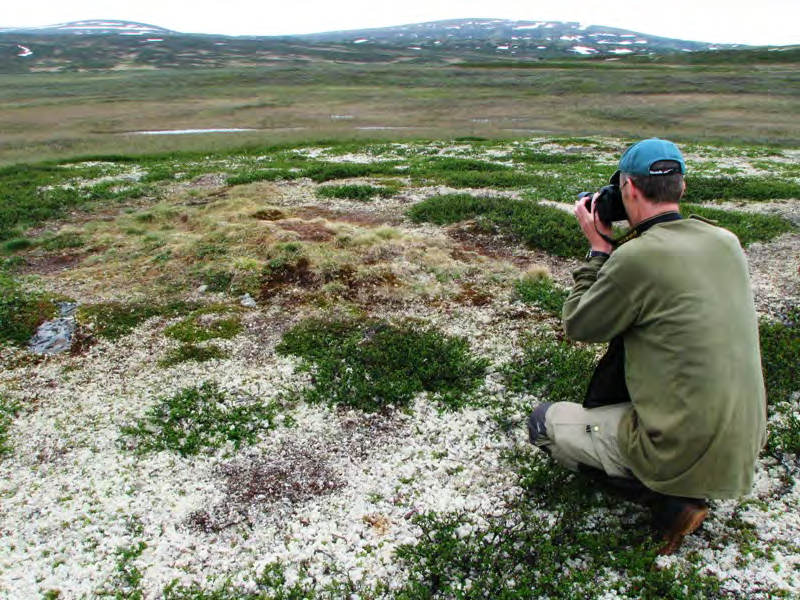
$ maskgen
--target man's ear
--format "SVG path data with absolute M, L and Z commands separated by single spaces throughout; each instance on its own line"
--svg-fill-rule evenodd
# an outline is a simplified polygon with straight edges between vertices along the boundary
M 641 196 L 641 192 L 635 184 L 632 178 L 630 178 L 627 180 L 631 190 L 631 198 L 638 201 Z
M 682 188 L 681 193 L 679 199 L 682 199 L 685 193 L 686 189 L 686 184 L 685 180 L 686 179 L 682 180 Z

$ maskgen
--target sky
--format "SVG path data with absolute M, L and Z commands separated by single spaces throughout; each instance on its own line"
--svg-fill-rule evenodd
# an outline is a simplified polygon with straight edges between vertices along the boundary
M 553 0 L 546 2 L 511 0 L 230 0 L 212 2 L 177 0 L 5 0 L 0 15 L 0 28 L 38 26 L 88 19 L 109 19 L 141 22 L 183 32 L 234 35 L 283 35 L 398 25 L 456 18 L 493 18 L 527 20 L 577 21 L 581 23 L 618 27 L 652 35 L 716 43 L 736 43 L 758 45 L 781 45 L 800 44 L 800 0 L 759 0 L 755 1 L 717 0 Z

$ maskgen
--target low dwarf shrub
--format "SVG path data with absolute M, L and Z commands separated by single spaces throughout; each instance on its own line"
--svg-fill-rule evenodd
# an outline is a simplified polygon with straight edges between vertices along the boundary
M 313 384 L 305 393 L 307 401 L 346 405 L 372 413 L 389 405 L 406 406 L 417 393 L 428 391 L 445 408 L 461 407 L 482 380 L 489 361 L 472 357 L 467 339 L 447 337 L 438 331 L 410 322 L 395 325 L 378 321 L 363 320 L 341 321 L 307 320 L 286 333 L 276 350 L 279 354 L 296 356 L 302 359 L 301 370 L 311 373 Z

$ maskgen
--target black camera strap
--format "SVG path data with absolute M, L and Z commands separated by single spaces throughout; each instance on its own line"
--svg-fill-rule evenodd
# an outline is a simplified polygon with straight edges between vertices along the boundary
M 597 232 L 602 238 L 616 248 L 627 242 L 640 236 L 652 227 L 658 224 L 679 220 L 683 218 L 679 212 L 675 211 L 669 211 L 652 217 L 641 222 L 618 238 L 613 239 L 599 231 L 595 225 Z

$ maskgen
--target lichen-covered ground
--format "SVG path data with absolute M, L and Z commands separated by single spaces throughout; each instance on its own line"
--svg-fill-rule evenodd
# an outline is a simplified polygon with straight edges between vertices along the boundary
M 784 441 L 765 450 L 751 494 L 737 501 L 714 501 L 708 521 L 673 557 L 655 558 L 658 545 L 643 507 L 554 467 L 527 446 L 524 418 L 536 403 L 554 393 L 555 383 L 587 376 L 589 370 L 565 359 L 603 351 L 562 342 L 557 308 L 525 297 L 520 282 L 544 282 L 550 293 L 563 294 L 579 258 L 550 244 L 546 232 L 534 235 L 485 213 L 439 225 L 411 216 L 414 205 L 460 194 L 567 208 L 576 192 L 603 185 L 626 141 L 543 139 L 527 141 L 308 146 L 247 154 L 144 161 L 74 163 L 60 167 L 72 176 L 42 186 L 40 193 L 114 193 L 22 232 L 34 243 L 7 254 L 6 263 L 27 291 L 80 302 L 77 337 L 70 353 L 40 357 L 10 343 L 0 347 L 0 397 L 6 410 L 4 454 L 0 454 L 0 595 L 9 598 L 160 598 L 405 598 L 454 597 L 575 598 L 796 597 L 800 595 L 800 505 L 796 376 L 781 375 L 781 397 L 770 408 L 770 433 Z M 731 196 L 713 207 L 739 216 L 752 232 L 748 215 L 770 215 L 763 237 L 746 244 L 758 311 L 793 343 L 798 331 L 791 321 L 800 303 L 799 198 L 760 189 L 796 189 L 800 181 L 797 150 L 686 146 L 686 159 L 698 186 L 722 186 L 726 177 L 751 183 L 746 197 Z M 396 359 L 415 368 L 368 406 L 347 403 L 348 396 L 370 398 L 373 374 Z M 429 369 L 442 354 L 427 354 L 427 344 L 479 373 L 470 388 Z M 309 322 L 353 324 L 355 334 L 324 330 L 301 350 L 286 350 L 288 337 Z M 544 354 L 545 380 L 530 380 L 523 364 L 533 349 L 560 345 L 566 354 Z M 402 390 L 404 381 L 423 373 L 421 388 Z M 402 343 L 418 349 L 403 355 Z M 349 334 L 353 344 L 337 346 Z

